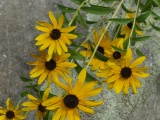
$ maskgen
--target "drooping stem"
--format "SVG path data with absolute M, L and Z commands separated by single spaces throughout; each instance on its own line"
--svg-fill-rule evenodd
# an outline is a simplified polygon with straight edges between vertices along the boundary
M 127 47 L 128 49 L 129 47 L 131 42 L 131 38 L 133 34 L 134 28 L 135 28 L 136 20 L 138 13 L 139 5 L 141 0 L 138 0 L 136 8 L 136 11 L 134 19 L 133 24 L 129 38 L 129 43 Z
M 105 19 L 107 15 L 106 13 L 99 21 L 93 29 L 86 38 L 81 44 L 82 47 L 89 39 L 93 34 L 94 32 L 97 28 Z M 113 7 L 116 2 L 117 1 L 113 2 L 114 3 L 110 6 Z M 77 51 L 81 48 L 77 48 L 76 51 Z
M 109 21 L 106 27 L 105 28 L 105 29 L 100 38 L 96 46 L 90 59 L 87 65 L 86 66 L 86 70 L 88 68 L 90 63 L 92 60 L 94 56 L 101 41 L 104 35 L 108 29 L 110 25 L 110 24 L 113 22 Z M 114 13 L 112 17 L 113 19 L 115 17 L 118 12 L 119 9 L 124 1 L 125 0 L 121 0 L 121 1 Z

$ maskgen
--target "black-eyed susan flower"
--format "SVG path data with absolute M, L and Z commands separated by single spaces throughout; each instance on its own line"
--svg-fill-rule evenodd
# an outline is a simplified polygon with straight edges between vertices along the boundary
M 47 55 L 44 51 L 40 51 L 41 55 L 42 56 L 34 55 L 36 54 L 32 54 L 31 53 L 32 57 L 37 58 L 37 60 L 32 62 L 28 62 L 29 65 L 33 65 L 36 67 L 34 68 L 30 71 L 30 77 L 33 78 L 39 77 L 38 81 L 38 85 L 42 84 L 42 83 L 46 78 L 49 86 L 50 82 L 50 81 L 53 76 L 53 79 L 52 79 L 54 82 L 54 79 L 58 79 L 58 75 L 63 76 L 61 77 L 66 78 L 66 75 L 69 75 L 69 72 L 67 68 L 71 68 L 76 67 L 76 64 L 69 62 L 67 62 L 68 57 L 69 59 L 70 54 L 68 53 L 60 55 L 56 54 L 48 61 L 46 61 L 46 57 Z
M 106 78 L 105 82 L 107 82 L 109 84 L 108 89 L 114 88 L 114 90 L 118 95 L 123 89 L 123 93 L 126 94 L 128 93 L 129 87 L 131 87 L 135 95 L 137 92 L 137 87 L 140 88 L 142 86 L 140 80 L 136 77 L 140 77 L 145 78 L 149 76 L 149 74 L 144 72 L 148 69 L 145 67 L 136 67 L 139 65 L 144 61 L 146 57 L 144 56 L 138 58 L 134 61 L 131 63 L 130 63 L 132 59 L 132 52 L 130 48 L 127 51 L 125 59 L 125 61 L 120 63 L 121 64 L 112 63 L 108 63 L 111 69 L 109 73 L 106 74 L 107 80 Z M 103 71 L 99 71 L 101 72 L 96 75 L 104 77 L 105 75 L 105 73 Z
M 94 110 L 91 108 L 89 107 L 101 105 L 103 102 L 103 100 L 102 100 L 98 102 L 86 99 L 89 98 L 89 97 L 97 95 L 102 89 L 102 87 L 94 88 L 98 83 L 99 82 L 92 81 L 85 84 L 84 84 L 86 76 L 86 71 L 85 69 L 81 69 L 83 70 L 79 73 L 77 82 L 76 82 L 74 87 L 72 87 L 71 82 L 70 80 L 67 81 L 67 85 L 64 84 L 57 80 L 55 82 L 56 84 L 67 92 L 63 97 L 59 98 L 59 99 L 54 97 L 49 99 L 41 105 L 45 105 L 47 106 L 46 109 L 49 110 L 56 110 L 56 111 L 52 119 L 53 120 L 58 120 L 60 119 L 65 120 L 66 118 L 69 120 L 80 120 L 78 109 L 83 110 L 81 111 L 86 112 L 92 114 L 94 113 Z
M 106 50 L 111 49 L 110 43 L 110 39 L 108 33 L 106 32 L 102 39 L 102 40 L 99 45 L 97 49 L 97 51 L 101 53 L 103 55 L 107 57 L 107 55 Z M 98 70 L 99 68 L 101 69 L 105 69 L 106 67 L 105 63 L 107 62 L 105 62 L 100 60 L 95 57 L 94 57 L 91 62 L 90 65 L 93 67 L 90 69 L 94 70 Z M 79 52 L 84 56 L 89 57 L 93 56 L 92 55 L 92 52 L 90 48 L 90 45 L 89 44 L 85 44 L 84 47 L 88 50 L 83 50 Z M 94 32 L 94 42 L 93 44 L 94 46 L 97 45 L 99 39 L 102 35 L 103 31 L 104 32 L 104 28 L 103 26 L 100 32 L 100 34 L 99 36 L 97 31 Z
M 110 62 L 114 62 L 123 61 L 124 59 L 125 53 L 127 52 L 119 52 L 112 48 L 111 49 L 107 49 L 106 52 L 108 54 L 109 60 Z M 124 38 L 118 38 L 114 39 L 112 42 L 111 40 L 111 45 L 121 50 L 124 50 L 123 44 L 124 42 Z
M 49 11 L 49 17 L 52 23 L 52 25 L 46 22 L 38 22 L 39 26 L 36 26 L 36 29 L 41 31 L 44 32 L 44 33 L 36 37 L 35 40 L 37 41 L 36 44 L 36 45 L 40 46 L 39 50 L 45 50 L 47 47 L 48 49 L 47 61 L 49 61 L 52 56 L 53 53 L 58 53 L 60 56 L 63 52 L 68 52 L 68 48 L 67 48 L 66 44 L 70 45 L 73 42 L 69 41 L 72 39 L 76 39 L 77 37 L 77 35 L 68 33 L 72 31 L 77 27 L 75 26 L 73 26 L 65 28 L 61 27 L 63 26 L 64 18 L 63 14 L 60 15 L 58 22 L 51 11 Z
M 36 110 L 36 120 L 41 120 L 41 119 L 44 115 L 45 117 L 46 111 L 47 113 L 46 106 L 43 106 L 42 103 L 46 101 L 48 97 L 50 90 L 50 88 L 47 88 L 43 94 L 42 100 L 39 100 L 30 94 L 28 94 L 28 99 L 29 97 L 30 102 L 25 102 L 21 105 L 25 107 L 21 109 L 24 111 L 31 111 Z
M 131 22 L 126 25 L 122 27 L 121 35 L 122 34 L 126 35 L 125 36 L 125 39 L 129 38 L 129 36 L 130 36 L 133 24 L 133 22 Z M 134 13 L 127 13 L 126 16 L 126 18 L 134 18 Z M 140 31 L 138 30 L 135 30 L 136 34 L 140 35 L 144 34 Z M 136 25 L 139 26 L 139 24 L 140 23 L 136 22 Z
M 23 115 L 22 116 L 23 112 L 22 110 L 19 110 L 19 105 L 18 103 L 16 107 L 14 107 L 14 106 L 9 97 L 6 102 L 6 108 L 2 108 L 1 106 L 0 111 L 0 120 L 22 120 L 26 118 L 27 117 Z

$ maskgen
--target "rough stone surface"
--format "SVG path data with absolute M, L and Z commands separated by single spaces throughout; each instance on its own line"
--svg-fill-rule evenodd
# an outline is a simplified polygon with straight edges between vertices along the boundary
M 68 0 L 31 0 L 1 0 L 0 3 L 0 57 L 0 94 L 1 97 L 0 102 L 0 106 L 5 106 L 5 100 L 9 97 L 17 104 L 20 98 L 19 94 L 24 90 L 24 85 L 20 80 L 19 76 L 22 75 L 28 77 L 31 67 L 25 63 L 32 60 L 28 53 L 30 52 L 37 53 L 37 49 L 34 44 L 35 44 L 34 38 L 40 33 L 35 30 L 36 21 L 38 20 L 49 21 L 48 16 L 48 11 L 51 10 L 56 14 L 60 13 L 56 5 L 58 3 L 68 6 L 76 7 L 75 5 Z M 154 36 L 151 39 L 141 44 L 139 48 L 147 57 L 145 65 L 149 67 L 149 72 L 151 76 L 146 79 L 141 79 L 143 87 L 137 91 L 140 92 L 136 95 L 131 94 L 125 95 L 116 95 L 113 90 L 109 91 L 110 90 L 105 89 L 106 85 L 104 84 L 104 90 L 94 99 L 100 100 L 101 98 L 105 100 L 104 104 L 100 106 L 95 108 L 95 114 L 91 115 L 82 113 L 81 112 L 82 120 L 141 120 L 160 120 L 160 72 L 160 53 L 159 55 L 160 50 L 159 46 L 160 46 L 159 38 L 160 40 L 160 34 L 149 28 L 146 32 L 147 35 Z M 27 120 L 35 120 L 31 112 L 30 118 L 29 116 Z M 89 16 L 88 14 L 87 19 L 93 18 L 96 16 Z M 55 91 L 59 91 L 59 88 L 55 88 Z

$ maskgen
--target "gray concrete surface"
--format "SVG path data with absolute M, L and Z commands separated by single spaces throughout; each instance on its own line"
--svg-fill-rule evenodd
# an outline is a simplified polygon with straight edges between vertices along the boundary
M 8 0 L 0 0 L 0 77 L 0 106 L 4 106 L 6 98 L 10 97 L 16 103 L 20 98 L 19 94 L 23 91 L 24 84 L 20 81 L 19 76 L 22 75 L 28 77 L 31 67 L 25 63 L 32 60 L 28 53 L 31 52 L 36 53 L 38 49 L 34 46 L 35 42 L 34 39 L 39 33 L 35 28 L 36 21 L 39 20 L 48 21 L 48 12 L 49 10 L 60 13 L 55 3 L 65 4 L 67 6 L 74 6 L 74 4 L 70 4 L 70 0 Z M 106 101 L 102 106 L 95 108 L 95 114 L 91 116 L 91 115 L 81 113 L 82 120 L 143 120 L 160 120 L 160 73 L 160 47 L 160 34 L 151 29 L 145 32 L 153 37 L 146 42 L 141 44 L 140 49 L 144 52 L 147 57 L 145 64 L 150 67 L 150 77 L 146 79 L 141 80 L 143 85 L 142 89 L 138 90 L 139 94 L 137 95 L 130 94 L 125 96 L 121 94 L 117 96 L 112 90 L 110 91 L 104 89 L 102 93 L 95 98 L 98 99 L 103 99 Z M 28 120 L 35 120 L 34 116 L 29 116 Z

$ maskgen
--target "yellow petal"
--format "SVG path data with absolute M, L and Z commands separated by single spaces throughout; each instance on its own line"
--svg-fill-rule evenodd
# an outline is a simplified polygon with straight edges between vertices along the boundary
M 39 49 L 40 51 L 44 50 L 48 47 L 49 47 L 52 42 L 51 40 L 47 40 Z
M 42 101 L 48 100 L 47 99 L 50 92 L 50 88 L 47 88 L 44 93 L 43 96 Z
M 79 104 L 78 103 L 78 108 L 84 112 L 91 113 L 89 114 L 94 114 L 94 110 L 90 108 L 83 106 Z
M 81 120 L 78 112 L 78 109 L 74 109 L 74 120 Z
M 28 94 L 28 98 L 32 101 L 37 101 L 38 99 L 33 96 L 34 95 Z
M 38 109 L 37 108 L 37 106 L 34 106 L 30 107 L 22 108 L 23 111 L 30 111 Z
M 25 102 L 21 105 L 24 106 L 33 107 L 37 107 L 38 109 L 38 106 L 40 103 L 26 102 Z
M 14 116 L 18 119 L 16 120 L 22 120 L 26 118 L 27 116 L 20 115 L 16 115 Z
M 119 78 L 120 78 L 120 74 L 117 74 L 113 75 L 106 80 L 108 81 L 106 82 L 111 83 L 115 81 Z
M 53 30 L 53 26 L 50 24 L 46 22 L 40 21 L 38 21 L 38 24 L 45 27 L 50 28 L 48 29 Z
M 45 69 L 41 69 L 37 71 L 30 75 L 31 78 L 34 78 L 39 76 L 43 73 Z
M 147 57 L 143 56 L 139 58 L 134 61 L 134 62 L 128 67 L 133 68 L 137 66 L 142 63 L 143 63 L 143 62 L 146 58 Z
M 0 118 L 0 120 L 6 120 L 6 115 L 1 115 Z
M 50 33 L 51 31 L 51 30 L 45 27 L 40 26 L 36 26 L 36 29 L 42 31 L 43 32 Z
M 42 66 L 37 66 L 30 71 L 30 74 L 34 74 L 33 73 L 42 69 L 44 69 L 44 65 L 40 65 Z
M 43 107 L 44 106 L 47 106 L 48 111 L 49 110 L 53 110 L 57 108 L 57 106 L 59 106 L 63 103 L 61 102 L 63 98 L 56 97 L 52 97 L 52 98 L 46 100 L 42 102 Z M 55 108 L 55 106 L 56 106 L 56 107 Z
M 48 55 L 52 56 L 55 46 L 55 42 L 53 41 L 52 41 L 49 47 L 48 51 Z
M 56 49 L 58 54 L 61 55 L 62 53 L 62 49 L 58 42 L 56 42 Z
M 74 87 L 74 89 L 75 91 L 80 90 L 83 85 L 85 81 L 86 75 L 86 69 L 84 67 L 79 74 L 78 77 L 78 79 Z
M 56 62 L 59 63 L 65 61 L 69 58 L 71 54 L 70 53 L 66 53 L 66 54 L 61 55 Z
M 68 49 L 65 43 L 61 40 L 59 40 L 59 43 L 62 49 L 66 52 L 68 52 Z
M 57 64 L 57 66 L 66 67 L 76 67 L 77 65 L 73 63 L 69 62 L 64 62 Z
M 104 101 L 102 100 L 98 102 L 87 100 L 80 100 L 79 104 L 85 106 L 97 106 L 101 105 Z
M 54 28 L 57 28 L 57 21 L 52 12 L 50 10 L 49 13 L 49 17 L 51 21 L 54 26 Z
M 73 109 L 69 110 L 68 111 L 68 112 L 67 116 L 68 120 L 74 120 L 73 111 Z
M 72 42 L 66 37 L 65 36 L 61 36 L 61 38 L 59 39 L 64 40 L 62 41 L 69 45 L 71 45 Z
M 69 39 L 75 39 L 79 36 L 73 34 L 63 33 L 61 33 L 61 35 L 68 38 Z
M 58 22 L 57 29 L 61 29 L 62 26 L 64 21 L 64 17 L 63 14 L 61 14 Z
M 140 72 L 133 72 L 132 75 L 134 76 L 138 76 L 144 78 L 148 77 L 150 75 L 148 73 Z
M 142 87 L 141 81 L 135 77 L 133 75 L 133 78 L 137 87 L 140 88 Z
M 67 33 L 73 31 L 76 27 L 77 26 L 73 26 L 66 28 L 62 28 L 61 27 L 60 32 L 63 32 Z
M 126 55 L 126 59 L 125 57 L 126 61 L 126 67 L 129 67 L 130 62 L 132 58 L 132 52 L 130 48 L 128 48 Z
M 125 80 L 124 83 L 123 93 L 126 94 L 128 94 L 129 86 L 129 80 Z
M 59 120 L 62 114 L 62 110 L 63 112 L 62 108 L 59 108 L 56 112 L 52 118 L 52 120 Z
M 49 37 L 49 34 L 48 33 L 44 33 L 42 34 L 41 34 L 35 38 L 35 40 L 40 41 L 45 39 Z
M 124 84 L 124 81 L 121 77 L 120 79 L 115 81 L 114 88 L 115 91 L 118 95 L 120 93 L 122 89 Z
M 41 85 L 44 80 L 45 80 L 47 76 L 49 71 L 47 70 L 45 71 L 41 74 L 41 75 L 38 80 L 38 85 Z
M 7 111 L 3 109 L 0 109 L 0 114 L 6 114 Z
M 137 94 L 137 91 L 135 81 L 133 77 L 131 76 L 130 80 L 130 84 L 133 90 L 134 94 Z

